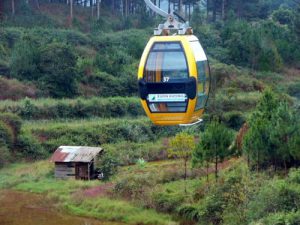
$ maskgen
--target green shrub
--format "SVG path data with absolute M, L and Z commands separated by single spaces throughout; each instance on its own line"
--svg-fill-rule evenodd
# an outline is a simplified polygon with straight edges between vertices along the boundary
M 224 123 L 229 127 L 236 130 L 239 130 L 244 123 L 245 122 L 245 118 L 242 112 L 238 111 L 230 111 L 232 112 L 228 112 L 224 113 L 223 118 Z
M 32 159 L 30 160 L 44 159 L 47 155 L 42 146 L 38 142 L 35 138 L 30 135 L 26 134 L 21 134 L 18 138 L 16 145 L 16 147 L 18 151 L 17 153 L 23 158 Z
M 5 123 L 12 128 L 14 136 L 14 141 L 16 138 L 19 134 L 21 129 L 22 121 L 20 117 L 14 114 L 10 113 L 0 113 L 0 121 L 1 121 Z
M 27 99 L 17 102 L 10 101 L 0 102 L 0 112 L 10 112 L 14 113 L 18 115 L 24 119 L 51 119 L 76 118 L 80 118 L 101 117 L 105 118 L 127 116 L 135 116 L 144 115 L 144 112 L 141 106 L 140 102 L 138 98 L 128 97 L 121 97 L 103 98 L 93 97 L 89 99 L 82 98 L 54 100 L 52 99 L 45 99 L 31 100 Z
M 97 146 L 109 143 L 126 142 L 138 142 L 140 143 L 153 141 L 165 136 L 174 135 L 181 128 L 177 127 L 160 127 L 153 125 L 150 121 L 143 118 L 136 119 L 116 119 L 110 120 L 106 119 L 98 119 L 83 121 L 49 122 L 51 123 L 44 122 L 29 124 L 23 128 L 28 132 L 33 134 L 41 143 L 48 152 L 53 152 L 58 146 L 63 144 L 66 145 L 86 145 Z M 142 157 L 140 154 L 138 157 Z
M 298 169 L 294 168 L 290 170 L 288 176 L 288 181 L 292 183 L 300 184 L 300 170 Z
M 154 206 L 157 211 L 167 213 L 175 213 L 178 208 L 182 205 L 185 199 L 185 196 L 183 195 L 178 195 L 180 194 L 169 192 L 171 193 L 165 192 L 155 192 L 152 194 L 153 202 Z M 180 213 L 179 213 L 180 215 L 182 214 Z
M 142 174 L 138 175 L 128 176 L 122 179 L 118 180 L 114 188 L 114 193 L 118 196 L 120 196 L 124 198 L 133 200 L 138 201 L 145 205 L 149 205 L 151 200 L 151 192 L 155 186 L 156 184 L 156 175 L 154 174 Z
M 165 148 L 162 144 L 160 140 L 159 141 L 152 143 L 154 142 L 135 143 L 126 141 L 127 142 L 120 142 L 113 144 L 107 144 L 103 145 L 103 149 L 104 148 L 106 152 L 108 152 L 113 155 L 113 157 L 119 161 L 120 165 L 129 165 L 133 164 L 140 158 L 142 158 L 147 161 L 155 161 L 160 160 L 167 159 L 167 153 Z M 183 173 L 180 174 L 183 176 Z
M 15 45 L 13 49 L 10 68 L 11 68 L 11 73 L 12 77 L 17 78 L 23 80 L 35 80 L 39 78 L 39 76 L 40 72 L 38 67 L 40 54 L 39 47 L 30 37 L 26 36 Z
M 93 42 L 97 49 L 97 50 L 101 51 L 105 49 L 109 50 L 113 48 L 114 47 L 118 48 L 122 48 L 122 50 L 125 50 L 129 56 L 133 56 L 134 58 L 139 59 L 147 42 L 151 35 L 150 32 L 148 33 L 143 30 L 130 29 L 128 30 L 122 31 L 115 33 L 105 33 L 107 34 L 97 36 Z M 114 54 L 114 52 L 110 52 L 110 56 Z
M 26 97 L 33 98 L 37 97 L 37 89 L 34 85 L 30 84 L 25 84 L 15 79 L 8 79 L 0 76 L 0 89 L 1 91 L 0 96 L 0 100 L 18 100 L 22 99 Z
M 7 145 L 8 147 L 12 147 L 12 146 L 14 142 L 14 135 L 13 131 L 11 127 L 5 123 L 1 121 L 0 122 L 0 145 L 5 145 L 3 146 Z
M 259 224 L 263 223 L 265 225 L 296 225 L 300 224 L 300 211 L 298 211 L 294 212 L 282 213 L 283 212 L 275 213 L 271 214 L 258 221 L 257 223 L 252 223 L 255 224 Z
M 299 210 L 300 204 L 300 192 L 299 185 L 290 184 L 282 180 L 276 180 L 268 182 L 270 183 L 262 187 L 249 204 L 249 209 L 248 214 L 250 221 L 254 221 L 264 217 L 269 214 L 279 212 L 290 212 Z
M 288 86 L 288 94 L 295 97 L 300 98 L 300 82 L 295 82 L 297 83 L 293 83 Z
M 98 160 L 97 165 L 100 165 L 96 168 L 102 173 L 103 173 L 103 179 L 105 180 L 109 180 L 113 175 L 117 173 L 118 168 L 120 164 L 120 163 L 118 160 L 118 158 L 113 157 L 111 153 L 105 151 L 100 157 L 99 162 Z
M 9 149 L 4 145 L 1 142 L 0 145 L 1 143 L 0 150 L 0 169 L 6 165 L 6 164 L 10 162 L 11 156 Z
M 40 83 L 41 88 L 48 92 L 50 96 L 55 98 L 68 97 L 73 97 L 78 93 L 77 86 L 77 75 L 75 70 L 77 57 L 71 47 L 65 44 L 59 43 L 58 42 L 49 44 L 41 48 L 39 62 L 38 66 L 40 71 L 39 85 Z

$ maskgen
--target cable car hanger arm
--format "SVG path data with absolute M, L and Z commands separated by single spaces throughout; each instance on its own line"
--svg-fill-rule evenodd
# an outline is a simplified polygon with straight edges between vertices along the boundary
M 168 13 L 158 7 L 150 0 L 144 0 L 147 6 L 156 13 L 167 19 L 167 21 L 163 24 L 159 24 L 158 29 L 157 27 L 154 31 L 154 35 L 169 35 L 171 30 L 176 31 L 180 35 L 192 34 L 193 33 L 192 29 L 189 25 L 189 22 L 186 22 L 183 17 L 182 17 L 177 13 L 176 12 Z M 180 19 L 184 21 L 184 23 L 179 22 L 175 19 L 174 15 L 175 15 Z
M 152 0 L 144 0 L 147 6 L 156 13 L 162 16 L 163 17 L 168 18 L 169 14 L 155 5 L 155 4 L 150 1 Z

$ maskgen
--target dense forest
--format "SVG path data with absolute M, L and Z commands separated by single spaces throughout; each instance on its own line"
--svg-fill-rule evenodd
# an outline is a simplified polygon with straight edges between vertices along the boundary
M 201 124 L 185 128 L 176 126 L 161 127 L 153 125 L 145 115 L 139 100 L 136 73 L 143 50 L 155 27 L 165 20 L 147 8 L 143 0 L 0 0 L 0 198 L 2 189 L 13 189 L 46 194 L 60 208 L 72 214 L 131 224 L 269 224 L 300 224 L 300 156 L 300 0 L 153 0 L 155 4 L 169 12 L 175 11 L 189 21 L 206 52 L 210 61 L 212 81 L 209 102 Z M 53 176 L 53 165 L 47 160 L 59 145 L 102 146 L 106 153 L 99 161 L 100 169 L 105 175 L 104 180 L 86 183 L 70 181 L 57 181 Z M 76 199 L 73 194 L 99 185 L 111 187 L 109 191 L 92 199 L 81 197 Z

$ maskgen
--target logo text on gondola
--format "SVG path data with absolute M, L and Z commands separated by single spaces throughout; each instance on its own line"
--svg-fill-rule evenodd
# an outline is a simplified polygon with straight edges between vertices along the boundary
M 151 102 L 185 102 L 187 98 L 187 95 L 185 94 L 149 94 L 148 97 L 148 101 Z

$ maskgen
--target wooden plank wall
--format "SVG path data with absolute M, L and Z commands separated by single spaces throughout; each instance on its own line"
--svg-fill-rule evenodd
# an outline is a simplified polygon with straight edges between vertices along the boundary
M 66 163 L 56 163 L 55 166 L 55 178 L 65 179 L 70 178 L 76 179 L 75 178 L 75 168 L 74 164 L 70 165 L 69 165 Z

